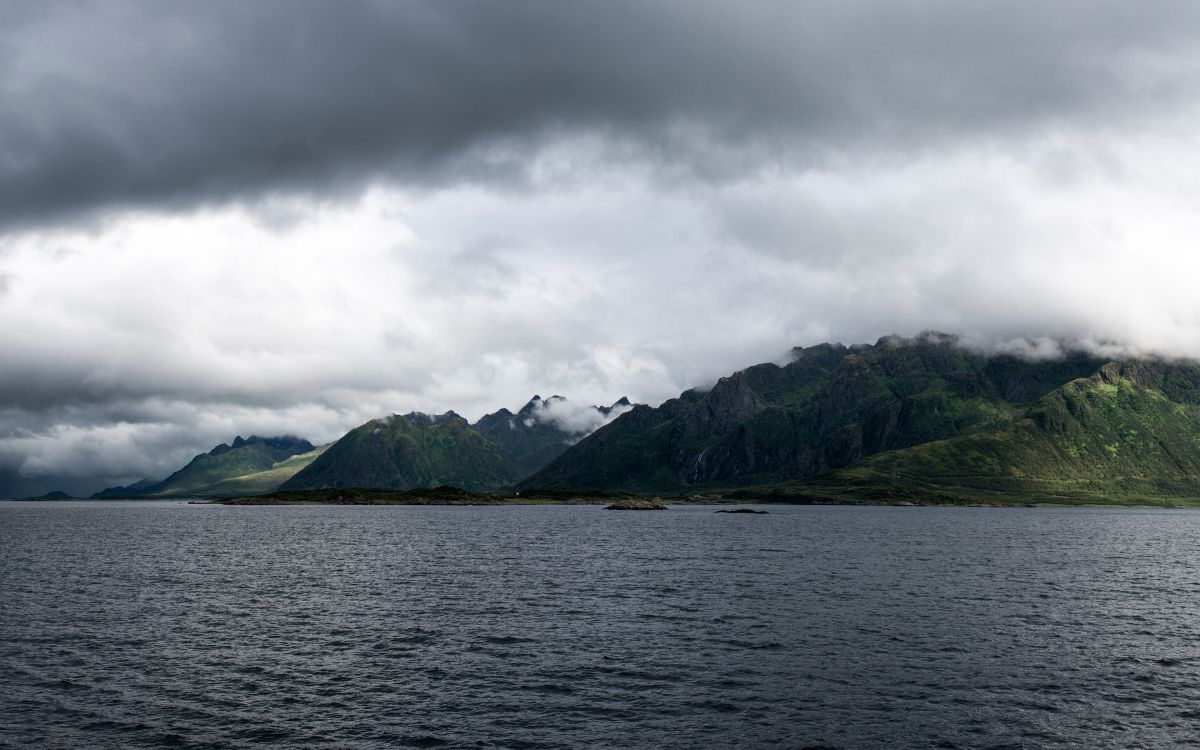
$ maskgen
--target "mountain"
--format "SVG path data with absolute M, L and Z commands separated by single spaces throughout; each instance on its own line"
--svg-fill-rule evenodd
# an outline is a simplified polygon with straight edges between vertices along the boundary
M 487 491 L 505 488 L 546 465 L 574 443 L 613 416 L 633 407 L 625 397 L 608 407 L 577 406 L 559 395 L 544 399 L 536 395 L 516 413 L 505 409 L 483 416 L 473 426 L 453 411 L 438 415 L 415 412 L 370 421 L 347 434 L 318 459 L 278 488 L 282 491 L 354 487 L 405 490 L 450 485 L 473 491 Z
M 259 495 L 274 491 L 282 484 L 318 458 L 331 444 L 326 444 L 304 453 L 296 454 L 275 463 L 268 469 L 223 479 L 214 484 L 206 495 L 227 496 Z
M 810 495 L 813 499 L 877 500 L 887 498 L 998 500 L 1008 498 L 1102 502 L 1118 499 L 1142 501 L 1193 499 L 1200 496 L 1200 367 L 1196 363 L 1147 360 L 1107 362 L 1089 377 L 1074 380 L 1041 397 L 1022 418 L 1000 429 L 931 442 L 881 454 L 811 482 L 773 488 L 773 493 Z
M 258 477 L 242 484 L 270 491 L 293 472 L 289 470 L 293 465 L 298 472 L 297 458 L 317 451 L 309 441 L 291 436 L 261 437 L 253 435 L 245 439 L 239 436 L 230 444 L 221 443 L 208 452 L 196 456 L 185 466 L 162 481 L 154 482 L 143 480 L 131 486 L 109 488 L 95 494 L 95 498 L 122 496 L 171 497 L 235 494 L 241 491 L 238 479 L 253 476 Z M 263 473 L 277 471 L 275 476 L 280 477 L 274 485 L 268 487 Z M 284 467 L 291 460 L 291 466 Z
M 710 390 L 690 390 L 656 408 L 639 405 L 577 443 L 548 465 L 521 483 L 522 488 L 577 487 L 647 492 L 663 492 L 795 483 L 855 465 L 870 457 L 948 439 L 998 431 L 1024 423 L 1041 400 L 1069 382 L 1095 374 L 1106 362 L 1084 352 L 1070 352 L 1060 358 L 1034 361 L 1011 355 L 989 355 L 964 348 L 955 337 L 929 332 L 915 338 L 885 337 L 873 345 L 846 346 L 831 344 L 795 349 L 786 365 L 760 364 L 721 379 Z
M 451 411 L 441 415 L 429 415 L 416 412 L 372 420 L 356 428 L 331 445 L 324 453 L 282 485 L 279 491 L 358 487 L 402 490 L 450 485 L 473 491 L 487 491 L 510 485 L 522 477 L 521 470 L 493 442 L 471 427 L 465 419 Z
M 523 476 L 527 476 L 541 469 L 561 454 L 570 446 L 614 416 L 633 408 L 628 399 L 623 397 L 610 406 L 575 406 L 565 398 L 557 395 L 544 399 L 537 394 L 515 414 L 505 408 L 484 416 L 473 425 L 474 429 L 496 444 L 507 458 L 517 466 Z

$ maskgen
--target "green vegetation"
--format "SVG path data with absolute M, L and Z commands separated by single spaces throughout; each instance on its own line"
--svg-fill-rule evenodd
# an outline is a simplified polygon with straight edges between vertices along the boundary
M 1079 353 L 1054 360 L 1036 362 L 970 352 L 948 337 L 929 333 L 912 340 L 883 339 L 874 346 L 849 348 L 825 345 L 798 351 L 787 366 L 759 365 L 722 379 L 708 392 L 689 391 L 655 409 L 641 406 L 585 439 L 521 485 L 525 489 L 562 484 L 685 497 L 697 493 L 765 502 L 962 504 L 1073 503 L 1200 504 L 1200 364 L 1133 360 L 1107 363 Z
M 1014 504 L 1045 503 L 1200 505 L 1200 363 L 1155 360 L 1104 361 L 1080 352 L 1041 362 L 971 351 L 949 336 L 927 333 L 914 339 L 885 338 L 872 346 L 823 345 L 795 351 L 787 365 L 760 364 L 721 379 L 710 390 L 690 390 L 656 408 L 639 405 L 569 448 L 527 479 L 521 479 L 569 442 L 560 428 L 530 417 L 545 403 L 536 398 L 517 415 L 502 409 L 472 425 L 452 412 L 437 417 L 417 413 L 369 421 L 323 449 L 293 438 L 238 439 L 202 455 L 164 481 L 114 489 L 139 497 L 269 495 L 256 502 L 615 502 L 656 494 L 686 502 L 730 500 L 806 503 Z M 465 488 L 445 496 L 442 484 Z
M 266 492 L 274 489 L 320 455 L 324 448 L 314 448 L 308 441 L 288 436 L 268 438 L 253 436 L 245 440 L 239 436 L 230 445 L 222 444 L 203 454 L 197 455 L 184 467 L 160 482 L 143 481 L 131 486 L 109 488 L 93 496 L 99 498 L 226 496 L 254 492 Z
M 1036 401 L 1067 381 L 1092 374 L 1104 362 L 1080 353 L 1050 362 L 1031 362 L 1012 356 L 990 356 L 964 349 L 950 337 L 930 333 L 912 340 L 883 339 L 874 346 L 846 347 L 828 344 L 794 351 L 793 361 L 784 366 L 761 364 L 722 379 L 706 392 L 691 390 L 657 408 L 640 406 L 583 440 L 521 485 L 525 489 L 562 484 L 639 492 L 685 492 L 692 488 L 710 490 L 796 482 L 856 464 L 867 457 L 939 440 L 1000 429 L 1020 421 Z
M 450 412 L 436 417 L 414 414 L 373 420 L 353 430 L 330 446 L 324 453 L 281 486 L 279 490 L 305 490 L 331 488 L 367 487 L 397 490 L 434 487 L 446 484 L 462 487 L 471 491 L 489 491 L 512 485 L 521 475 L 519 468 L 492 442 L 476 431 L 460 416 Z
M 538 410 L 565 399 L 557 396 L 544 400 L 536 396 L 515 414 L 505 409 L 485 416 L 472 426 L 453 413 L 437 416 L 414 413 L 373 421 L 345 435 L 325 461 L 317 461 L 333 444 L 314 449 L 308 442 L 292 438 L 237 438 L 232 445 L 219 445 L 210 452 L 196 456 L 188 465 L 161 482 L 143 480 L 131 486 L 110 488 L 94 495 L 98 498 L 179 497 L 224 497 L 262 495 L 285 486 L 289 490 L 348 487 L 405 489 L 454 484 L 480 491 L 499 489 L 540 468 L 563 451 L 576 437 Z M 629 405 L 625 398 L 609 407 L 590 407 L 602 416 Z
M 276 463 L 266 470 L 223 479 L 213 485 L 210 490 L 199 494 L 207 496 L 227 496 L 261 494 L 273 491 L 310 464 L 328 448 L 328 444 L 304 453 L 292 456 Z
M 933 442 L 878 455 L 815 480 L 771 489 L 778 495 L 796 494 L 842 500 L 873 500 L 902 497 L 937 501 L 1090 503 L 1200 504 L 1200 452 L 1195 441 L 1200 434 L 1200 391 L 1196 387 L 1200 370 L 1193 365 L 1137 361 L 1105 364 L 1093 377 L 1073 381 L 1047 395 L 1029 410 L 1027 417 L 1002 429 Z

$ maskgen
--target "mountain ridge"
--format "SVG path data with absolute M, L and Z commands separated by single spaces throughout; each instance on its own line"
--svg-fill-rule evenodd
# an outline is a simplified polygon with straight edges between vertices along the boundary
M 470 423 L 454 411 L 434 415 L 415 411 L 368 421 L 327 446 L 316 448 L 298 438 L 238 438 L 204 453 L 160 483 L 144 481 L 123 490 L 134 496 L 224 495 L 357 488 L 404 491 L 454 485 L 471 492 L 552 494 L 586 491 L 755 498 L 793 502 L 1010 502 L 1029 500 L 1100 502 L 1126 497 L 1156 502 L 1200 500 L 1200 362 L 1149 357 L 1113 359 L 1063 347 L 1053 358 L 973 350 L 951 335 L 927 332 L 912 338 L 886 336 L 869 345 L 822 344 L 792 349 L 789 362 L 752 365 L 652 407 L 623 398 L 609 406 L 579 406 L 560 396 L 535 396 L 515 412 L 503 407 Z
M 749 486 L 810 478 L 851 465 L 869 455 L 972 432 L 997 428 L 1018 419 L 1036 399 L 1061 383 L 1093 373 L 1104 361 L 1085 352 L 1069 352 L 1059 360 L 1035 362 L 1006 354 L 989 355 L 963 348 L 955 337 L 931 332 L 911 339 L 883 337 L 874 345 L 823 344 L 793 350 L 791 361 L 782 366 L 769 363 L 754 365 L 722 378 L 708 390 L 690 389 L 656 407 L 638 406 L 574 445 L 541 471 L 521 483 L 521 488 L 573 486 L 632 491 L 671 492 L 692 488 Z
M 412 412 L 372 420 L 354 429 L 332 444 L 328 451 L 277 488 L 280 492 L 357 487 L 408 491 L 450 484 L 469 491 L 491 491 L 509 487 L 546 464 L 591 428 L 630 405 L 626 397 L 608 407 L 575 407 L 558 395 L 543 399 L 537 394 L 516 413 L 504 408 L 483 416 L 473 424 L 451 410 L 443 414 Z

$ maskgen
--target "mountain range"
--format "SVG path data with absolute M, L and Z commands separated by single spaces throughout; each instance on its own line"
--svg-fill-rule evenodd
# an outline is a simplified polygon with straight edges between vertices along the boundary
M 953 336 L 929 332 L 913 338 L 884 337 L 872 345 L 825 344 L 793 350 L 783 364 L 758 364 L 724 377 L 709 388 L 688 390 L 656 407 L 620 400 L 608 407 L 580 407 L 559 396 L 533 398 L 515 413 L 503 408 L 472 423 L 452 411 L 436 415 L 413 412 L 370 420 L 328 446 L 316 447 L 296 437 L 240 439 L 200 455 L 167 479 L 105 490 L 97 496 L 224 496 L 357 487 L 402 490 L 451 485 L 475 492 L 559 493 L 592 490 L 680 496 L 707 495 L 803 502 L 1002 502 L 1044 500 L 1079 502 L 1191 500 L 1200 497 L 1200 363 L 1149 358 L 1109 359 L 1069 348 L 1041 358 L 971 349 Z
M 593 429 L 633 407 L 626 397 L 609 406 L 577 406 L 558 395 L 545 399 L 535 396 L 515 414 L 505 408 L 481 418 L 473 425 L 453 411 L 438 415 L 414 412 L 375 419 L 357 427 L 333 443 L 317 447 L 295 436 L 240 438 L 194 457 L 188 464 L 162 481 L 144 480 L 128 486 L 112 487 L 97 493 L 92 497 L 164 497 L 257 495 L 273 491 L 361 487 L 401 490 L 452 485 L 476 492 L 504 489 L 538 470 Z
M 950 335 L 926 333 L 912 339 L 885 337 L 875 344 L 849 347 L 826 344 L 793 351 L 789 363 L 756 365 L 721 379 L 711 389 L 688 391 L 658 407 L 640 406 L 581 441 L 519 486 L 523 488 L 584 487 L 673 494 L 718 493 L 734 497 L 806 502 L 917 501 L 950 502 L 1037 500 L 1080 502 L 1192 500 L 1200 497 L 1200 364 L 1159 359 L 1107 360 L 1079 350 L 1044 359 L 972 351 Z
M 248 438 L 236 437 L 231 444 L 219 444 L 208 452 L 195 456 L 187 465 L 160 481 L 144 479 L 132 485 L 107 488 L 95 494 L 94 498 L 139 496 L 152 497 L 215 496 L 261 493 L 271 491 L 318 456 L 326 447 L 317 448 L 306 440 L 292 436 L 264 437 L 253 435 Z

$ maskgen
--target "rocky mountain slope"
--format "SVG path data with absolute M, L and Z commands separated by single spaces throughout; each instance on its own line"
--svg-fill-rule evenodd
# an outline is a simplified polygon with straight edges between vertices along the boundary
M 1096 373 L 1104 361 L 1078 351 L 1057 359 L 1033 361 L 1010 355 L 988 355 L 963 348 L 953 337 L 928 332 L 912 340 L 889 336 L 873 345 L 849 347 L 828 344 L 794 350 L 791 361 L 783 366 L 762 363 L 722 379 L 708 391 L 690 390 L 656 408 L 639 406 L 587 437 L 520 485 L 526 488 L 561 486 L 660 492 L 796 482 L 854 465 L 872 456 L 947 439 L 999 430 L 1021 422 L 1039 401 L 1064 384 Z

